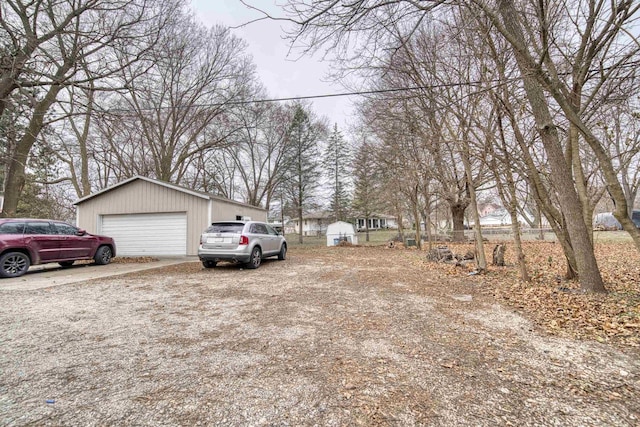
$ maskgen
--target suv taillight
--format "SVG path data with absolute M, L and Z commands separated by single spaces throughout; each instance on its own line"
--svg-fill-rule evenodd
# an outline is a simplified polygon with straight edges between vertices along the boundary
M 239 245 L 247 245 L 249 244 L 249 240 L 247 236 L 243 235 L 241 235 L 239 241 Z
M 204 234 L 202 236 L 201 234 L 200 243 L 200 244 L 204 244 L 206 242 L 206 238 Z

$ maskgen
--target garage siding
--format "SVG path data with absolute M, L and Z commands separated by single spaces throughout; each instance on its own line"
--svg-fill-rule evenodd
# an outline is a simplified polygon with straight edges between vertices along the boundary
M 186 253 L 191 256 L 197 255 L 198 246 L 201 233 L 208 226 L 210 221 L 221 220 L 235 220 L 237 216 L 248 216 L 255 220 L 266 221 L 267 214 L 266 210 L 250 206 L 220 197 L 207 195 L 184 188 L 174 188 L 169 184 L 143 177 L 136 177 L 81 200 L 77 202 L 77 225 L 82 228 L 92 233 L 98 233 L 100 229 L 102 218 L 109 215 L 118 215 L 163 214 L 180 213 L 186 216 Z
M 259 208 L 255 208 L 245 205 L 222 199 L 214 198 L 213 201 L 213 205 L 212 220 L 236 220 L 237 216 L 249 217 L 253 220 L 267 222 L 267 211 Z
M 92 232 L 98 232 L 100 217 L 106 215 L 123 214 L 168 213 L 174 212 L 186 214 L 187 226 L 187 255 L 197 255 L 200 234 L 208 222 L 208 208 L 209 200 L 144 180 L 138 179 L 115 189 L 104 193 L 85 201 L 78 205 L 77 218 L 78 226 Z

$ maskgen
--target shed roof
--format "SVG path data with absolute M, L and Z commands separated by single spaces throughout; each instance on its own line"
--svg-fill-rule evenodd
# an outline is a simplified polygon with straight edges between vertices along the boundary
M 141 180 L 181 192 L 200 198 L 207 200 L 216 200 L 224 202 L 266 211 L 264 208 L 247 204 L 223 197 L 203 192 L 190 189 L 163 181 L 138 175 L 120 182 L 84 197 L 74 202 L 74 205 L 78 205 L 96 197 L 128 184 L 137 180 Z
M 339 233 L 346 233 L 355 234 L 355 230 L 352 224 L 343 221 L 340 221 L 329 224 L 327 228 L 327 235 Z

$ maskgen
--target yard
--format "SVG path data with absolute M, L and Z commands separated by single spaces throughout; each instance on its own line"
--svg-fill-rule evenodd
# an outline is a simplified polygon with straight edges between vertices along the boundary
M 308 244 L 292 246 L 287 261 L 268 260 L 256 271 L 227 265 L 208 271 L 196 262 L 112 278 L 29 291 L 1 292 L 0 425 L 420 425 L 588 425 L 631 426 L 640 424 L 640 363 L 638 344 L 640 309 L 638 294 L 638 255 L 625 243 L 599 243 L 599 257 L 611 294 L 604 296 L 587 296 L 570 292 L 572 284 L 555 282 L 564 265 L 553 242 L 530 243 L 528 257 L 536 271 L 533 284 L 518 284 L 513 267 L 491 268 L 487 276 L 471 276 L 461 267 L 426 262 L 423 251 L 375 246 L 327 248 Z M 466 251 L 467 246 L 453 246 L 455 251 Z

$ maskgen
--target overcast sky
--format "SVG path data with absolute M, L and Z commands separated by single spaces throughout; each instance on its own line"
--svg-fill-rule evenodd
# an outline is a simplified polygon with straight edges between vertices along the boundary
M 283 38 L 282 22 L 266 20 L 231 30 L 248 44 L 248 52 L 253 58 L 259 78 L 267 89 L 271 98 L 280 98 L 340 93 L 345 91 L 339 84 L 327 82 L 326 75 L 329 65 L 314 57 L 305 57 L 298 59 L 295 54 L 288 55 L 288 44 Z M 219 24 L 235 27 L 260 17 L 260 13 L 248 9 L 237 0 L 192 0 L 192 6 L 196 15 L 207 26 Z M 336 97 L 311 100 L 315 112 L 319 115 L 328 117 L 331 127 L 335 122 L 343 133 L 347 134 L 347 124 L 352 121 L 351 99 L 347 97 Z M 282 10 L 274 5 L 274 0 L 253 0 L 253 4 L 259 6 L 274 16 L 282 16 Z

